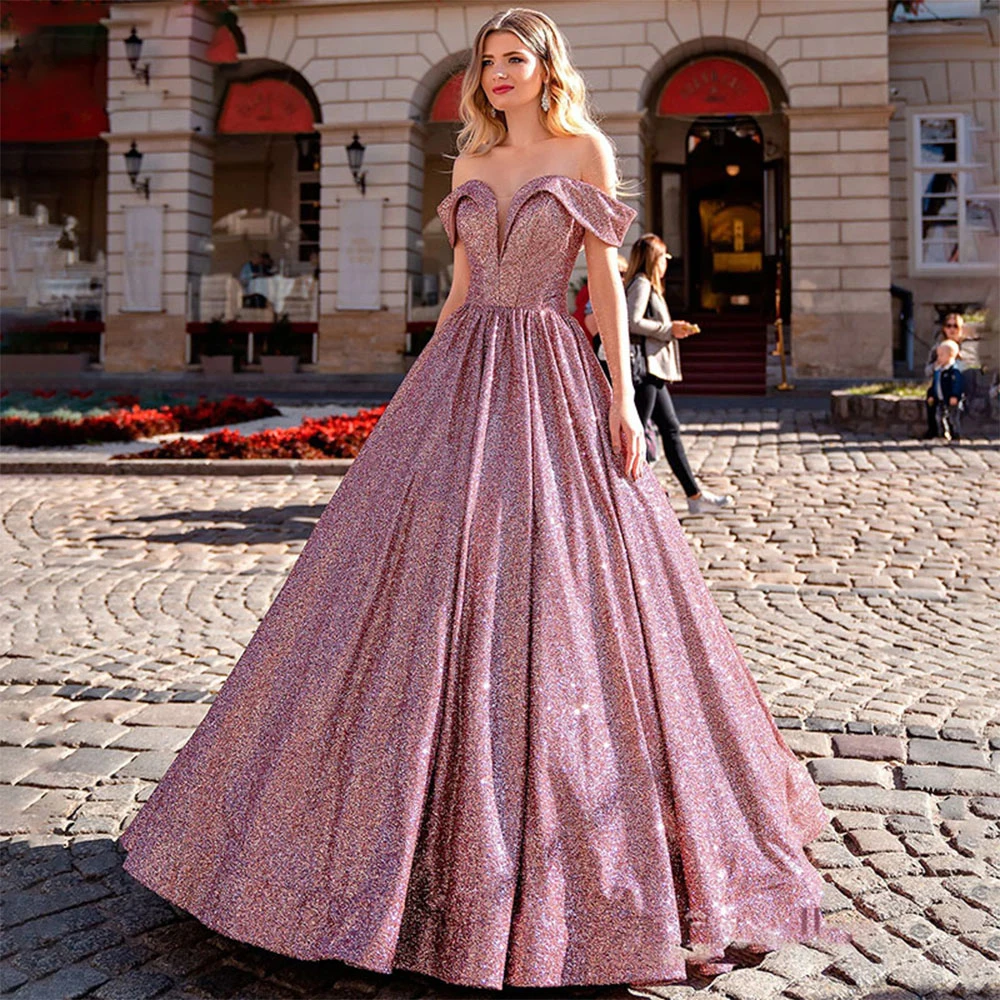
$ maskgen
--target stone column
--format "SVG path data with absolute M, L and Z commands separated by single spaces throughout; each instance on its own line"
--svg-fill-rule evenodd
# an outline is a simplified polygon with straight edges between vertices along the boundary
M 211 235 L 213 178 L 214 67 L 203 56 L 215 29 L 206 12 L 196 5 L 159 2 L 112 5 L 110 18 L 105 23 L 109 32 L 108 101 L 110 132 L 103 135 L 108 144 L 108 308 L 106 317 L 105 370 L 118 372 L 179 371 L 185 368 L 186 303 L 189 280 L 208 269 L 207 242 Z M 140 176 L 150 180 L 150 203 L 164 205 L 163 310 L 159 313 L 128 313 L 123 310 L 124 252 L 124 206 L 144 202 L 128 181 L 123 155 L 134 140 L 143 157 Z M 125 57 L 124 40 L 134 26 L 144 43 L 139 64 L 150 63 L 150 86 L 135 78 Z
M 792 315 L 792 358 L 797 376 L 892 377 L 892 351 L 888 121 L 891 105 L 848 108 L 788 108 L 789 131 Z
M 412 121 L 377 121 L 321 125 L 320 302 L 318 370 L 328 372 L 404 372 L 407 275 L 420 272 L 420 261 L 414 247 L 421 231 L 423 184 L 422 125 Z M 340 309 L 337 305 L 340 232 L 339 206 L 348 200 L 362 198 L 350 172 L 346 150 L 356 131 L 366 148 L 363 167 L 366 177 L 366 199 L 383 199 L 381 259 L 379 263 L 381 308 L 377 310 Z

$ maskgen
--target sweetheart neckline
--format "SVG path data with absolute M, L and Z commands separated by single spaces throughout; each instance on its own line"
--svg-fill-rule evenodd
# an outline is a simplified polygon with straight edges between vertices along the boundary
M 521 185 L 512 193 L 502 229 L 499 224 L 499 200 L 494 190 L 488 182 L 479 178 L 470 178 L 453 188 L 447 197 L 454 195 L 468 184 L 481 184 L 489 193 L 492 199 L 496 221 L 494 248 L 498 262 L 502 258 L 509 235 L 509 227 L 515 212 L 515 203 L 520 193 L 536 182 L 551 179 L 559 179 L 583 185 L 593 189 L 610 200 L 618 200 L 597 185 L 582 179 L 556 173 L 546 173 L 532 178 Z
M 537 181 L 548 179 L 560 179 L 581 184 L 593 188 L 609 198 L 614 198 L 597 185 L 579 178 L 575 178 L 568 175 L 553 173 L 537 175 L 525 182 L 516 189 L 511 196 L 511 204 L 521 190 Z M 475 183 L 482 184 L 490 193 L 496 202 L 498 201 L 496 193 L 489 183 L 480 178 L 470 178 L 453 188 L 450 193 L 455 193 L 467 184 Z

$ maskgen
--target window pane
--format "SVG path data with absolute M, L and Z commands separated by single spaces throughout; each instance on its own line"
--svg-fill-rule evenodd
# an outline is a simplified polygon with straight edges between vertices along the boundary
M 679 256 L 683 253 L 682 244 L 682 230 L 683 206 L 681 196 L 681 174 L 673 172 L 664 172 L 661 181 L 661 189 L 663 212 L 661 223 L 662 237 L 670 252 L 675 256 Z
M 969 230 L 986 231 L 996 235 L 998 228 L 996 214 L 996 201 L 992 205 L 989 199 L 973 197 L 966 200 L 966 220 Z
M 951 196 L 935 196 L 923 198 L 923 213 L 924 217 L 947 218 L 957 218 L 958 213 L 956 197 Z
M 923 119 L 920 123 L 920 156 L 922 164 L 947 163 L 958 163 L 957 128 L 957 118 L 942 118 L 940 119 Z
M 959 259 L 958 244 L 958 224 L 924 220 L 922 224 L 922 262 L 928 264 L 956 263 Z
M 965 261 L 972 263 L 989 263 L 996 264 L 1000 259 L 1000 238 L 998 234 L 997 214 L 998 204 L 996 200 L 981 198 L 968 198 L 966 202 L 966 221 L 968 246 L 962 256 Z
M 955 218 L 958 214 L 957 201 L 958 179 L 956 174 L 935 173 L 926 176 L 923 181 L 923 194 L 921 211 L 922 215 L 938 217 L 942 216 Z

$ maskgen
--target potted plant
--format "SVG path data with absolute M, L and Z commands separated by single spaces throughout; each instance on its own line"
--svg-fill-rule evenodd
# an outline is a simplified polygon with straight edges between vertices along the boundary
M 289 374 L 298 371 L 299 354 L 292 323 L 287 314 L 281 314 L 275 320 L 265 336 L 264 348 L 260 357 L 262 372 L 270 374 Z
M 216 376 L 232 374 L 235 366 L 236 347 L 232 334 L 228 331 L 226 323 L 221 318 L 214 318 L 209 323 L 205 334 L 200 357 L 204 374 L 208 376 Z
M 74 374 L 84 371 L 91 360 L 88 352 L 74 351 L 72 339 L 59 332 L 56 326 L 26 327 L 15 327 L 4 330 L 0 338 L 0 353 L 5 374 L 11 376 L 40 376 Z

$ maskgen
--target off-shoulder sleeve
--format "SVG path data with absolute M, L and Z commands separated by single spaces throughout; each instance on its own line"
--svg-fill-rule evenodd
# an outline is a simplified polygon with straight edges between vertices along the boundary
M 574 218 L 604 242 L 617 248 L 621 246 L 629 227 L 638 214 L 635 209 L 612 197 L 598 187 L 587 182 L 568 179 L 560 185 L 562 200 Z
M 439 203 L 436 210 L 445 230 L 450 246 L 454 248 L 457 236 L 456 221 L 456 211 L 459 200 L 466 192 L 459 188 L 455 188 Z

